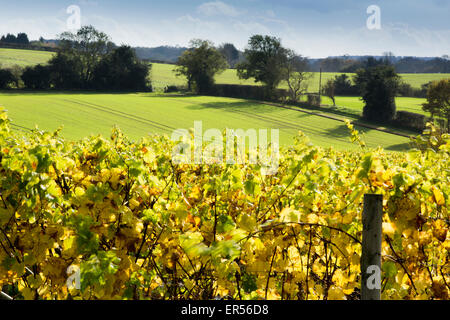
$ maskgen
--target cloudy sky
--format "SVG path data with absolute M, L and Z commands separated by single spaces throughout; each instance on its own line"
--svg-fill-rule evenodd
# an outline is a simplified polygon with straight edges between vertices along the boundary
M 254 34 L 267 34 L 280 37 L 284 45 L 296 50 L 300 54 L 313 58 L 344 54 L 355 55 L 379 55 L 388 50 L 399 56 L 440 56 L 450 53 L 450 0 L 256 0 L 167 0 L 163 1 L 145 0 L 18 0 L 10 1 L 0 0 L 0 34 L 24 32 L 28 33 L 31 39 L 46 38 L 54 38 L 60 33 L 68 29 L 68 20 L 71 15 L 67 13 L 67 8 L 74 4 L 81 9 L 81 25 L 91 24 L 110 35 L 113 41 L 118 44 L 128 44 L 134 46 L 187 45 L 190 39 L 197 38 L 208 39 L 217 44 L 231 42 L 241 49 L 245 48 L 249 37 Z M 368 29 L 367 20 L 373 15 L 366 10 L 372 5 L 380 7 L 381 29 Z

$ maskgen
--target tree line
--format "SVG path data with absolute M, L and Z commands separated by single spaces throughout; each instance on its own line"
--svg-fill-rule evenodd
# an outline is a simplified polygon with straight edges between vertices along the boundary
M 133 90 L 146 91 L 151 90 L 151 83 L 149 77 L 151 65 L 140 61 L 131 47 L 126 45 L 116 46 L 105 33 L 101 32 L 90 26 L 84 26 L 75 33 L 68 32 L 62 33 L 59 37 L 59 44 L 57 52 L 46 65 L 29 66 L 22 69 L 17 66 L 7 69 L 0 69 L 0 88 L 6 88 L 11 87 L 32 89 L 83 90 Z
M 448 55 L 428 59 L 416 57 L 396 57 L 391 53 L 387 52 L 384 56 L 379 58 L 380 60 L 384 60 L 393 65 L 396 72 L 401 73 L 450 73 L 450 60 Z M 330 57 L 323 59 L 311 60 L 310 62 L 311 70 L 316 71 L 322 70 L 324 72 L 332 72 L 353 73 L 357 70 L 363 67 L 368 57 L 345 57 Z
M 25 45 L 29 44 L 30 42 L 26 33 L 18 33 L 17 36 L 9 33 L 5 36 L 4 34 L 0 39 L 0 43 L 14 44 L 18 44 Z
M 275 37 L 259 35 L 254 35 L 248 40 L 248 45 L 243 54 L 243 61 L 236 64 L 237 72 L 240 79 L 252 79 L 257 83 L 261 83 L 267 92 L 267 97 L 277 99 L 276 91 L 281 82 L 286 82 L 288 89 L 288 102 L 294 104 L 300 102 L 307 91 L 308 85 L 308 80 L 312 75 L 307 60 L 293 50 L 282 46 L 281 39 Z M 360 96 L 365 103 L 362 116 L 365 120 L 384 123 L 390 122 L 395 118 L 396 112 L 395 98 L 411 88 L 400 79 L 391 60 L 387 56 L 379 59 L 369 56 L 356 71 L 352 79 L 344 73 L 327 82 L 320 93 L 330 97 L 335 102 L 335 94 Z M 184 52 L 178 60 L 176 70 L 178 75 L 186 77 L 189 89 L 199 94 L 208 94 L 214 91 L 214 77 L 230 66 L 224 54 L 209 41 L 197 39 L 191 41 L 189 49 Z M 434 116 L 440 116 L 450 121 L 449 100 L 449 79 L 438 82 L 432 82 L 422 86 L 421 90 L 426 92 L 428 102 L 424 106 L 424 110 L 428 111 Z

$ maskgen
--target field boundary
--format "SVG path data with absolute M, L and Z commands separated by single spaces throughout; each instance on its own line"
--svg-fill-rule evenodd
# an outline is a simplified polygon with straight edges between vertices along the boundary
M 322 113 L 312 112 L 314 111 L 309 111 L 297 106 L 296 107 L 292 107 L 272 102 L 256 101 L 256 103 L 261 104 L 270 105 L 275 107 L 287 109 L 321 117 L 343 122 L 347 119 Z M 368 124 L 353 120 L 351 123 L 358 126 L 367 128 L 375 130 L 382 132 L 399 136 L 408 138 L 412 138 L 413 136 L 393 131 L 386 128 Z

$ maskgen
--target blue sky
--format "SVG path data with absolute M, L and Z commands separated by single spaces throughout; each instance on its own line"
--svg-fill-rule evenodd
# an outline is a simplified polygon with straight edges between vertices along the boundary
M 110 35 L 113 41 L 119 44 L 129 44 L 133 46 L 187 45 L 191 38 L 209 39 L 217 44 L 231 42 L 241 49 L 245 47 L 250 36 L 254 34 L 267 34 L 280 37 L 286 47 L 294 49 L 300 54 L 314 58 L 345 54 L 354 55 L 379 55 L 387 51 L 402 56 L 440 56 L 450 53 L 450 0 L 278 0 L 274 1 L 262 0 L 168 0 L 164 1 L 122 0 L 33 0 L 18 0 L 10 1 L 0 0 L 0 34 L 26 32 L 33 40 L 43 36 L 47 38 L 54 38 L 60 33 L 67 30 L 67 20 L 69 16 L 66 11 L 71 4 L 81 7 L 81 24 L 91 24 Z M 366 23 L 368 18 L 367 9 L 371 5 L 379 5 L 381 16 L 381 30 L 368 30 Z

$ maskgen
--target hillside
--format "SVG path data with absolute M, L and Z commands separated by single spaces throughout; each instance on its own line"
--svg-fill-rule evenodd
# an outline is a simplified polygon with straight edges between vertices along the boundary
M 30 50 L 16 49 L 10 49 L 0 48 L 0 65 L 3 67 L 10 67 L 14 65 L 18 65 L 22 67 L 30 66 L 38 64 L 44 64 L 48 62 L 54 54 L 53 52 L 43 51 Z

